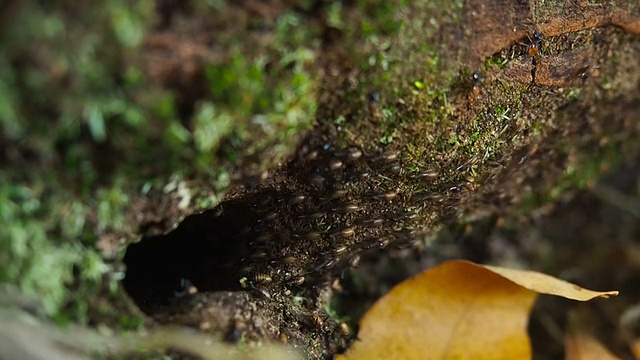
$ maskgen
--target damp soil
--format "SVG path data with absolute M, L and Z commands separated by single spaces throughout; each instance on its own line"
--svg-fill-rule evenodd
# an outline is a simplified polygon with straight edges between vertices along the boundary
M 324 1 L 306 8 L 295 2 L 244 2 L 233 8 L 230 18 L 242 20 L 219 25 L 220 36 L 228 36 L 255 17 L 276 17 L 286 9 L 299 9 L 320 32 L 323 46 L 316 62 L 320 84 L 315 125 L 303 138 L 287 162 L 264 173 L 260 178 L 240 179 L 216 207 L 186 216 L 174 227 L 182 212 L 163 202 L 150 219 L 139 219 L 142 239 L 129 245 L 123 262 L 127 269 L 123 287 L 152 325 L 184 325 L 237 342 L 277 341 L 299 349 L 309 358 L 329 358 L 346 350 L 357 337 L 357 324 L 365 309 L 395 284 L 443 260 L 457 258 L 541 270 L 596 289 L 618 289 L 623 294 L 615 308 L 599 303 L 593 305 L 602 329 L 617 329 L 599 334 L 621 357 L 629 357 L 624 344 L 636 329 L 622 334 L 615 326 L 623 311 L 637 300 L 638 238 L 640 234 L 640 155 L 637 144 L 640 120 L 640 66 L 639 9 L 629 5 L 590 5 L 568 1 L 551 13 L 536 2 L 469 1 L 460 8 L 456 19 L 442 17 L 438 32 L 411 33 L 433 43 L 446 69 L 454 69 L 452 78 L 442 79 L 423 62 L 412 63 L 410 41 L 389 33 L 390 41 L 407 60 L 386 84 L 380 82 L 381 71 L 360 65 L 364 54 L 392 53 L 386 46 L 357 46 L 359 33 L 348 33 L 327 23 Z M 567 303 L 547 300 L 537 304 L 530 326 L 536 358 L 556 358 L 562 356 L 562 315 Z M 178 62 L 158 72 L 158 83 L 181 90 L 181 110 L 187 119 L 202 86 L 197 74 Z M 181 4 L 168 2 L 158 9 L 163 16 L 159 32 L 167 38 L 184 36 L 175 25 Z M 425 96 L 414 82 L 416 74 L 446 86 L 446 96 Z M 366 18 L 368 9 L 344 1 L 342 10 L 356 18 Z

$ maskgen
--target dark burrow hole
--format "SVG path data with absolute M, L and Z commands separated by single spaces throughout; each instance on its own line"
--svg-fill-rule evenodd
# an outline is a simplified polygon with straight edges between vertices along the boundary
M 240 280 L 244 263 L 244 258 L 251 244 L 252 235 L 248 224 L 255 223 L 256 219 L 246 204 L 238 201 L 228 201 L 212 209 L 186 217 L 175 230 L 163 235 L 145 237 L 139 242 L 130 245 L 127 249 L 124 259 L 127 274 L 122 284 L 129 295 L 143 311 L 148 312 L 159 306 L 169 306 L 186 291 L 189 286 L 193 285 L 200 291 L 232 291 L 241 289 Z

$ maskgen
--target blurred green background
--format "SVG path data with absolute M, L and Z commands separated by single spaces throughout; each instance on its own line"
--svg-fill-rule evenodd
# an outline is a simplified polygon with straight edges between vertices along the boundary
M 312 27 L 306 26 L 299 13 L 285 9 L 276 15 L 252 19 L 228 33 L 214 33 L 227 22 L 237 20 L 220 16 L 228 5 L 219 1 L 170 2 L 107 0 L 80 3 L 67 0 L 45 1 L 9 1 L 0 7 L 0 140 L 3 144 L 0 161 L 0 283 L 16 285 L 23 293 L 39 298 L 46 313 L 61 320 L 84 321 L 93 296 L 106 289 L 115 294 L 123 274 L 119 262 L 124 250 L 122 245 L 140 236 L 133 203 L 154 191 L 178 197 L 185 213 L 216 204 L 234 179 L 258 174 L 281 160 L 292 149 L 301 130 L 310 128 L 315 108 L 315 77 L 308 69 L 319 44 Z M 172 59 L 187 38 L 202 49 L 198 56 Z M 170 24 L 159 16 L 161 5 L 177 7 Z M 198 25 L 180 20 L 180 14 L 199 18 Z M 182 71 L 191 63 L 196 73 L 189 77 Z M 163 70 L 153 73 L 153 65 Z M 99 241 L 112 243 L 110 248 Z

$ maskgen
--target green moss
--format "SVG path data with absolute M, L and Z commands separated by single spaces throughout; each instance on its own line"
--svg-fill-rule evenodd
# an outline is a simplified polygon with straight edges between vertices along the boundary
M 273 156 L 263 156 L 258 168 L 265 169 L 281 160 L 295 145 L 295 134 L 310 128 L 315 110 L 315 80 L 308 67 L 314 59 L 317 43 L 313 38 L 315 34 L 306 27 L 299 15 L 289 12 L 280 17 L 274 26 L 275 42 L 259 56 L 253 55 L 251 50 L 234 46 L 230 59 L 221 63 L 213 63 L 206 67 L 205 72 L 209 85 L 209 100 L 200 104 L 196 111 L 194 127 L 194 138 L 199 156 L 198 163 L 208 167 L 222 139 L 227 139 L 226 157 L 236 164 L 246 158 L 265 151 Z
M 72 269 L 76 267 L 83 269 L 80 280 L 95 283 L 109 269 L 96 252 L 73 240 L 83 236 L 85 229 L 84 225 L 88 212 L 85 207 L 69 198 L 62 189 L 57 189 L 56 194 L 42 196 L 39 191 L 45 190 L 44 186 L 39 189 L 20 185 L 6 185 L 0 188 L 0 217 L 3 225 L 0 229 L 0 264 L 0 282 L 17 284 L 24 293 L 39 300 L 47 314 L 55 314 L 64 303 L 70 299 L 66 286 L 73 280 Z M 10 180 L 3 176 L 2 183 L 11 184 Z
M 53 315 L 64 309 L 58 318 L 84 320 L 91 300 L 99 289 L 112 288 L 122 274 L 114 270 L 105 257 L 121 256 L 121 249 L 112 249 L 110 254 L 98 254 L 97 241 L 106 234 L 134 234 L 136 225 L 127 210 L 135 198 L 154 189 L 175 198 L 181 209 L 210 207 L 219 202 L 230 181 L 229 165 L 244 167 L 248 159 L 260 154 L 257 172 L 272 166 L 290 152 L 300 131 L 310 128 L 315 110 L 315 77 L 310 69 L 318 44 L 314 28 L 307 26 L 299 14 L 290 12 L 266 25 L 273 30 L 273 40 L 257 56 L 246 33 L 248 46 L 221 44 L 230 48 L 231 58 L 206 64 L 205 73 L 210 87 L 204 97 L 197 102 L 192 119 L 179 119 L 177 97 L 172 91 L 152 86 L 145 74 L 140 47 L 153 21 L 153 1 L 141 1 L 133 5 L 121 0 L 103 0 L 82 6 L 68 1 L 44 4 L 28 0 L 18 7 L 10 23 L 4 24 L 0 38 L 0 127 L 12 150 L 12 171 L 2 174 L 0 214 L 2 222 L 0 249 L 0 282 L 19 284 L 23 292 L 41 298 L 47 313 Z M 195 3 L 197 9 L 219 11 L 221 2 Z

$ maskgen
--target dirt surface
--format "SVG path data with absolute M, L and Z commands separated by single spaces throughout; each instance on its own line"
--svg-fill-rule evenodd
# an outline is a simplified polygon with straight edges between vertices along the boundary
M 358 45 L 359 35 L 339 29 L 326 22 L 324 1 L 300 10 L 322 30 L 322 53 L 317 61 L 321 84 L 315 128 L 307 133 L 288 162 L 234 188 L 217 207 L 186 218 L 174 231 L 166 232 L 179 212 L 164 204 L 152 218 L 136 221 L 165 224 L 159 232 L 143 226 L 144 239 L 129 246 L 124 262 L 128 269 L 123 287 L 154 324 L 184 324 L 235 342 L 280 341 L 301 349 L 309 358 L 327 358 L 346 349 L 356 336 L 358 318 L 372 302 L 396 283 L 445 259 L 458 258 L 541 270 L 596 289 L 618 288 L 622 294 L 617 306 L 594 303 L 601 329 L 616 329 L 601 334 L 618 355 L 629 358 L 624 345 L 638 330 L 632 327 L 623 333 L 616 323 L 637 300 L 638 243 L 640 207 L 638 138 L 640 114 L 640 8 L 628 2 L 595 4 L 569 1 L 545 5 L 541 2 L 468 1 L 457 9 L 456 16 L 438 18 L 437 32 L 419 28 L 389 36 L 389 43 L 373 46 Z M 247 2 L 231 7 L 227 21 L 198 29 L 198 14 L 186 12 L 179 21 L 180 5 L 170 2 L 160 5 L 159 31 L 148 38 L 150 71 L 162 85 L 182 89 L 181 110 L 187 118 L 200 89 L 198 59 L 214 56 L 215 36 L 229 36 L 239 27 L 250 27 L 252 17 L 276 17 L 285 9 L 298 9 L 298 2 Z M 539 303 L 530 328 L 538 359 L 562 356 L 561 315 L 567 304 L 550 300 Z M 394 67 L 403 69 L 381 84 L 379 68 L 360 66 L 364 54 L 383 55 L 405 60 Z M 418 42 L 432 42 L 439 68 L 411 61 Z M 341 10 L 351 19 L 365 18 L 369 8 L 345 1 Z M 424 9 L 408 4 L 400 16 L 421 18 Z M 421 79 L 436 95 L 424 93 L 415 79 Z M 255 39 L 257 45 L 269 35 Z

